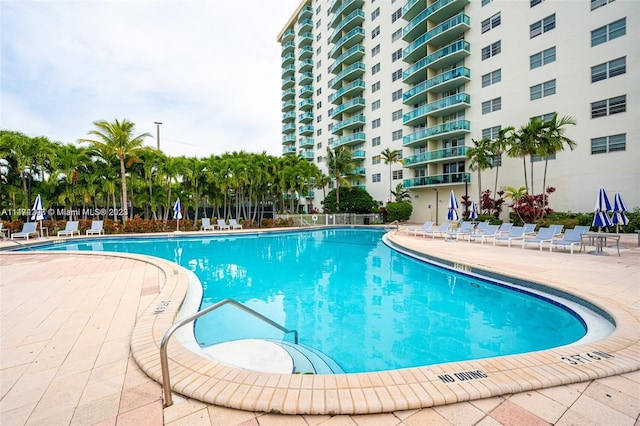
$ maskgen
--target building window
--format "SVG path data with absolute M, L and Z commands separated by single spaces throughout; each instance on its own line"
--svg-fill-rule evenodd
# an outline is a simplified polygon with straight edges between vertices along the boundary
M 530 6 L 531 8 L 537 5 L 542 3 L 543 0 L 530 0 Z
M 402 59 L 402 49 L 398 49 L 398 50 L 392 53 L 392 62 L 394 62 L 400 59 Z
M 372 84 L 372 93 L 374 93 L 380 90 L 380 83 L 379 81 Z
M 396 22 L 396 21 L 402 17 L 402 8 L 398 8 L 392 15 L 392 23 Z
M 530 69 L 534 69 L 550 63 L 555 62 L 556 58 L 556 50 L 555 45 L 554 47 L 547 49 L 543 51 L 530 56 Z
M 392 132 L 392 140 L 395 141 L 403 138 L 403 130 L 401 129 Z
M 531 117 L 532 119 L 535 118 L 539 120 L 544 123 L 545 122 L 549 122 L 553 119 L 556 114 L 556 112 L 552 112 L 550 113 L 549 113 L 537 116 Z
M 486 87 L 490 85 L 495 84 L 501 81 L 501 69 L 498 69 L 482 76 L 482 87 Z
M 376 63 L 372 68 L 372 75 L 374 75 L 380 71 L 380 63 Z
M 316 162 L 319 164 L 324 162 L 324 158 L 323 156 L 319 156 L 316 158 Z
M 530 158 L 531 158 L 530 161 L 533 162 L 538 162 L 548 160 L 555 160 L 556 158 L 556 154 L 551 154 L 547 156 L 542 156 L 537 154 L 533 154 Z
M 626 150 L 626 134 L 618 134 L 604 137 L 596 138 L 591 139 L 591 154 L 598 154 L 617 151 L 622 151 Z
M 482 0 L 481 2 L 481 6 L 483 7 L 487 5 L 493 1 L 494 0 Z
M 403 114 L 402 108 L 393 112 L 392 113 L 392 121 L 395 121 L 402 118 Z
M 377 183 L 381 182 L 381 174 L 379 173 L 377 173 L 372 175 L 372 183 Z
M 376 19 L 380 14 L 380 9 L 378 6 L 371 14 L 371 19 L 372 21 Z
M 316 144 L 316 149 L 321 149 L 322 147 L 322 142 L 320 142 Z
M 321 136 L 322 134 L 322 130 L 320 127 L 316 132 L 317 136 Z
M 396 159 L 399 160 L 403 159 L 403 154 L 401 149 L 395 151 L 396 155 Z
M 626 95 L 616 97 L 591 103 L 591 118 L 595 118 L 610 115 L 626 112 Z
M 321 33 L 320 33 L 316 35 L 316 42 L 318 42 L 319 43 L 321 39 Z
M 402 73 L 403 75 L 402 69 L 399 69 L 392 73 L 392 82 L 396 81 L 402 78 Z
M 392 171 L 392 179 L 394 180 L 403 179 L 403 171 L 401 168 L 400 170 L 396 170 Z
M 395 91 L 392 94 L 392 101 L 402 100 L 402 89 L 400 89 Z
M 374 137 L 372 140 L 372 147 L 375 147 L 380 145 L 381 143 L 381 138 L 379 137 Z
M 379 127 L 380 127 L 381 123 L 381 119 L 379 118 L 372 120 L 372 128 L 375 129 Z
M 319 123 L 322 121 L 322 115 L 318 115 L 316 118 L 318 124 Z
M 380 108 L 380 100 L 377 100 L 372 103 L 372 111 L 374 111 Z
M 555 79 L 530 87 L 530 100 L 533 100 L 552 95 L 556 93 L 556 81 Z
M 593 47 L 606 42 L 625 35 L 626 33 L 626 18 L 622 19 L 607 25 L 591 31 L 591 46 Z
M 319 46 L 316 50 L 316 56 L 320 56 L 321 50 L 321 46 Z
M 316 64 L 316 69 L 319 69 L 321 66 L 321 60 L 318 60 Z
M 321 109 L 322 107 L 322 103 L 320 100 L 316 105 L 316 109 Z
M 376 155 L 372 157 L 372 165 L 377 165 L 381 163 L 381 157 L 380 155 Z
M 392 42 L 394 42 L 398 40 L 402 37 L 402 28 L 401 28 L 392 33 Z
M 380 53 L 380 46 L 378 43 L 371 51 L 371 55 L 372 57 L 375 56 Z
M 593 10 L 606 5 L 607 4 L 611 3 L 615 0 L 591 0 L 591 10 Z
M 377 27 L 373 29 L 371 33 L 371 37 L 372 39 L 377 37 L 380 33 L 380 26 L 377 26 Z
M 321 95 L 322 91 L 322 88 L 321 87 L 317 89 L 316 92 L 317 96 Z
M 481 33 L 484 33 L 500 25 L 501 21 L 501 15 L 499 11 L 498 13 L 489 18 L 488 18 L 481 23 Z
M 555 14 L 554 14 L 545 18 L 530 25 L 530 38 L 533 38 L 544 33 L 554 29 L 556 25 Z
M 481 56 L 482 60 L 485 60 L 498 54 L 501 52 L 501 41 L 497 41 L 497 42 L 483 48 L 482 47 Z
M 622 57 L 608 62 L 591 67 L 591 81 L 592 83 L 616 76 L 621 75 L 626 73 L 626 57 Z
M 496 98 L 482 103 L 482 114 L 487 114 L 501 109 L 501 97 Z
M 501 130 L 501 126 L 494 126 L 494 127 L 482 129 L 482 138 L 493 140 L 498 138 L 499 132 Z

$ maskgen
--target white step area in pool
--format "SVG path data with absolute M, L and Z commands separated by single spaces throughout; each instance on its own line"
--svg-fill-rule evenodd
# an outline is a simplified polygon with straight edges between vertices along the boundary
M 273 341 L 288 352 L 293 361 L 294 369 L 294 373 L 307 374 L 339 374 L 344 372 L 340 365 L 327 355 L 310 346 L 283 341 Z

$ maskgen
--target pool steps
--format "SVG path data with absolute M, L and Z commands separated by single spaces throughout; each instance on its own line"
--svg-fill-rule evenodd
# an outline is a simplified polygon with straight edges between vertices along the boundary
M 277 341 L 273 340 L 273 342 L 279 345 L 289 353 L 293 360 L 294 368 L 294 373 L 307 374 L 337 374 L 344 373 L 344 370 L 340 367 L 338 363 L 325 354 L 312 347 L 302 344 L 296 344 L 285 341 Z

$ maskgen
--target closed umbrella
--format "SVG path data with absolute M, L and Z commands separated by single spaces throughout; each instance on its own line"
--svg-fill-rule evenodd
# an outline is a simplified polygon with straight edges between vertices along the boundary
M 447 219 L 451 221 L 457 221 L 459 220 L 459 216 L 457 210 L 458 206 L 459 207 L 453 191 L 453 189 L 450 193 L 450 195 L 448 203 L 448 208 Z
M 472 201 L 471 204 L 469 212 L 469 218 L 473 220 L 478 218 L 478 214 L 476 205 L 474 201 Z
M 39 223 L 41 236 L 42 236 L 42 220 L 44 220 L 45 211 L 43 203 L 40 194 L 38 194 L 34 203 L 32 210 L 31 220 L 37 221 L 41 223 Z
M 177 225 L 176 226 L 176 232 L 180 231 L 179 230 L 179 220 L 182 219 L 182 208 L 183 208 L 179 197 L 178 197 L 174 205 L 173 210 L 173 216 L 176 221 Z
M 629 220 L 626 216 L 625 212 L 628 211 L 624 202 L 620 194 L 616 192 L 614 195 L 614 203 L 613 208 L 612 223 L 616 225 L 616 233 L 618 233 L 620 225 L 625 226 L 629 224 Z
M 613 225 L 609 216 L 608 212 L 612 210 L 609 200 L 604 188 L 600 188 L 594 210 L 595 212 L 594 219 L 592 225 L 593 226 L 598 228 L 599 233 L 602 227 L 609 227 Z

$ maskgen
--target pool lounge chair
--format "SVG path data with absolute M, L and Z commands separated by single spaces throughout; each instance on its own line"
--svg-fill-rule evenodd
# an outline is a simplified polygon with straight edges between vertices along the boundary
M 554 246 L 560 246 L 565 247 L 569 246 L 572 254 L 573 254 L 573 249 L 574 245 L 578 245 L 582 246 L 582 236 L 579 230 L 569 229 L 564 232 L 563 239 L 553 240 L 550 245 L 550 251 L 551 253 Z
M 469 242 L 473 240 L 480 239 L 482 245 L 486 239 L 492 239 L 498 236 L 499 225 L 487 225 L 484 230 L 481 234 L 473 234 L 469 235 Z
M 93 220 L 91 224 L 91 228 L 86 230 L 86 235 L 99 235 L 104 234 L 103 226 L 104 222 L 101 220 Z
M 435 235 L 438 234 L 443 237 L 449 230 L 451 226 L 451 224 L 452 223 L 446 222 L 435 228 L 420 231 L 423 233 L 423 237 L 424 237 L 428 234 L 432 235 L 432 239 L 435 239 Z
M 473 234 L 482 234 L 486 229 L 489 224 L 490 224 L 489 221 L 485 221 L 483 222 L 479 222 L 474 229 Z
M 555 225 L 553 224 L 549 226 L 549 228 L 554 230 L 554 236 L 560 236 L 562 233 L 564 226 L 562 225 Z
M 523 225 L 524 229 L 524 235 L 534 235 L 535 233 L 536 224 L 535 223 L 533 224 L 525 224 Z
M 14 240 L 16 238 L 25 238 L 27 241 L 31 235 L 33 235 L 37 237 L 38 234 L 36 229 L 37 227 L 37 223 L 35 222 L 27 222 L 23 224 L 23 227 L 21 231 L 17 233 L 13 233 L 11 236 L 11 240 Z
M 584 234 L 588 233 L 590 230 L 590 226 L 580 226 L 578 225 L 573 228 L 573 229 L 579 231 L 581 235 Z
M 242 229 L 242 225 L 237 223 L 236 219 L 229 218 L 229 225 L 231 228 L 232 229 Z
M 458 228 L 452 229 L 447 232 L 447 238 L 458 240 L 459 236 L 467 236 L 472 234 L 474 229 L 474 224 L 469 221 L 463 221 Z
M 218 219 L 217 221 L 217 225 L 220 231 L 225 229 L 228 230 L 230 229 L 230 226 L 226 224 L 225 220 L 223 219 Z
M 553 234 L 554 231 L 552 229 L 545 227 L 540 228 L 535 237 L 531 238 L 527 238 L 523 239 L 522 244 L 523 250 L 527 244 L 536 244 L 539 246 L 539 250 L 542 251 L 543 243 L 547 242 L 552 243 L 554 235 Z
M 513 226 L 513 223 L 509 223 L 505 222 L 501 224 L 498 229 L 498 235 L 505 235 L 509 233 Z
M 0 223 L 0 234 L 2 237 L 2 239 L 7 239 L 10 235 L 10 228 L 3 227 L 3 223 L 1 221 Z
M 433 221 L 425 221 L 421 227 L 410 227 L 406 228 L 406 230 L 407 234 L 411 232 L 412 232 L 414 236 L 416 236 L 418 232 L 423 232 L 421 231 L 431 229 L 434 223 Z
M 208 230 L 212 231 L 215 230 L 215 225 L 212 225 L 209 218 L 202 218 L 201 228 L 200 229 L 204 231 L 208 231 Z
M 524 227 L 520 226 L 513 226 L 510 231 L 508 235 L 499 235 L 495 237 L 493 241 L 493 245 L 495 246 L 497 241 L 507 241 L 510 248 L 511 241 L 524 238 Z
M 63 230 L 58 231 L 57 236 L 72 236 L 77 233 L 80 236 L 80 232 L 78 228 L 79 222 L 77 221 L 67 221 L 65 227 L 65 229 Z

